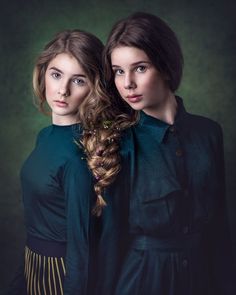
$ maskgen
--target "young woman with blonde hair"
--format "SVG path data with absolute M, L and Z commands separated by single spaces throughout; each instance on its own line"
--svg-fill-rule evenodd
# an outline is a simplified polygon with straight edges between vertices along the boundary
M 79 30 L 66 30 L 56 35 L 54 39 L 47 44 L 38 58 L 34 69 L 33 84 L 38 106 L 41 111 L 51 114 L 52 124 L 40 131 L 34 149 L 23 165 L 21 172 L 21 178 L 27 238 L 23 268 L 12 284 L 10 294 L 51 294 L 86 295 L 89 291 L 89 272 L 91 245 L 90 240 L 95 234 L 91 229 L 92 209 L 97 216 L 101 213 L 101 209 L 105 204 L 102 195 L 103 190 L 113 179 L 119 170 L 119 157 L 117 151 L 120 131 L 114 125 L 115 108 L 110 108 L 111 102 L 106 93 L 102 81 L 102 70 L 101 59 L 103 46 L 99 39 L 89 33 Z M 94 183 L 93 178 L 87 167 L 86 156 L 82 148 L 84 146 L 91 165 L 98 154 L 107 149 L 108 153 L 105 165 L 101 162 L 99 167 L 93 171 L 97 179 L 95 184 L 96 196 L 93 189 Z

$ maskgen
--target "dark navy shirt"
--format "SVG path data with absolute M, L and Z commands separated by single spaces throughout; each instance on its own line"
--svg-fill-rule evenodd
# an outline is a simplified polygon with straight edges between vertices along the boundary
M 101 236 L 100 255 L 101 278 L 99 278 L 99 290 L 96 294 L 105 294 L 126 295 L 184 295 L 227 295 L 236 294 L 236 284 L 232 258 L 232 254 L 226 210 L 222 130 L 218 123 L 203 117 L 187 113 L 181 99 L 177 97 L 178 109 L 174 124 L 169 125 L 140 111 L 139 123 L 125 131 L 121 145 L 121 152 L 123 160 L 122 170 L 116 181 L 106 192 L 108 205 L 104 212 L 103 231 Z

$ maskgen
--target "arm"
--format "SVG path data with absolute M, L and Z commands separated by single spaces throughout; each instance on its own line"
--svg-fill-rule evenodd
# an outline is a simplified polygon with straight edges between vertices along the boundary
M 24 275 L 25 261 L 25 250 L 22 250 L 19 261 L 17 261 L 17 266 L 15 270 L 14 271 L 14 275 L 11 281 L 10 282 L 9 287 L 6 292 L 6 294 L 11 295 L 15 295 L 19 294 L 20 295 L 27 294 L 26 287 L 26 280 Z M 35 146 L 36 146 L 39 144 L 41 139 L 43 135 L 42 135 L 45 129 L 42 129 L 38 134 L 36 139 Z M 22 198 L 23 202 L 24 201 L 23 199 L 23 195 Z
M 223 138 L 222 132 L 221 128 L 217 125 L 216 141 L 214 143 L 214 149 L 216 165 L 215 170 L 213 173 L 215 175 L 215 179 L 212 180 L 215 187 L 214 191 L 216 199 L 216 204 L 215 213 L 212 221 L 209 226 L 208 231 L 209 257 L 211 261 L 212 269 L 213 281 L 215 282 L 217 293 L 215 294 L 224 295 L 231 295 L 236 294 L 236 272 L 235 272 L 232 249 L 230 235 L 228 220 L 225 193 L 225 186 L 224 163 Z
M 88 271 L 89 265 L 90 243 L 89 245 L 90 237 L 89 235 L 90 231 L 91 206 L 93 194 L 93 188 L 92 179 L 87 167 L 86 162 L 81 160 L 79 156 L 78 157 L 66 165 L 64 175 L 64 186 L 66 199 L 67 231 L 67 242 L 66 265 L 66 275 L 64 283 L 64 295 L 86 295 L 88 286 Z

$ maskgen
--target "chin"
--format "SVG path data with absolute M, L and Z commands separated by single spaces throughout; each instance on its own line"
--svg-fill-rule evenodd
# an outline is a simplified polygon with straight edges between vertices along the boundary
M 143 108 L 143 107 L 136 105 L 129 105 L 133 110 L 137 111 L 141 111 Z
M 58 116 L 65 116 L 69 114 L 66 112 L 60 111 L 62 112 L 56 112 L 54 113 Z

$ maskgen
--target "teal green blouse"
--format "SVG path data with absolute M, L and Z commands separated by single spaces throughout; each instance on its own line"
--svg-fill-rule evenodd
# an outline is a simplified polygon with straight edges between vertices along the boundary
M 138 124 L 125 131 L 121 142 L 122 170 L 115 182 L 106 192 L 108 206 L 104 209 L 103 222 L 99 247 L 98 280 L 96 294 L 135 295 L 181 295 L 185 294 L 190 295 L 231 295 L 236 294 L 236 277 L 233 269 L 232 254 L 226 210 L 225 200 L 223 147 L 222 132 L 220 126 L 215 122 L 209 119 L 187 113 L 181 99 L 177 97 L 178 105 L 178 111 L 174 124 L 169 125 L 142 112 Z
M 26 230 L 28 235 L 50 241 L 62 242 L 66 243 L 66 275 L 64 283 L 64 294 L 76 295 L 87 294 L 89 259 L 89 249 L 91 211 L 93 199 L 93 187 L 92 178 L 87 168 L 87 164 L 82 151 L 74 142 L 80 138 L 81 129 L 79 125 L 63 126 L 52 125 L 40 131 L 35 148 L 23 165 L 21 173 L 22 189 L 24 206 Z

